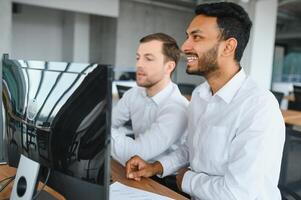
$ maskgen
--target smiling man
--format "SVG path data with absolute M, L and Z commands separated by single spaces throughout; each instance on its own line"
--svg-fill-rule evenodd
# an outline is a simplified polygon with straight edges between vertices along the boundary
M 142 38 L 136 54 L 136 73 L 137 85 L 140 87 L 135 87 L 126 92 L 113 110 L 112 125 L 112 145 L 112 157 L 123 164 L 134 155 L 138 155 L 147 160 L 155 160 L 166 154 L 180 143 L 181 139 L 185 132 L 187 127 L 187 110 L 188 102 L 181 94 L 176 84 L 172 83 L 171 79 L 171 75 L 177 65 L 180 55 L 180 50 L 175 40 L 171 37 L 162 33 L 155 33 Z M 125 122 L 131 120 L 135 139 L 126 136 Z
M 269 91 L 259 88 L 251 78 L 247 76 L 244 70 L 240 65 L 240 61 L 248 41 L 252 24 L 246 12 L 237 4 L 226 2 L 221 3 L 203 4 L 196 7 L 196 15 L 186 30 L 187 38 L 182 47 L 182 51 L 187 55 L 187 73 L 204 76 L 206 81 L 194 90 L 188 110 L 189 121 L 188 126 L 188 134 L 186 143 L 177 150 L 153 163 L 147 163 L 137 156 L 128 161 L 126 168 L 128 177 L 136 180 L 156 174 L 165 176 L 178 171 L 177 184 L 179 188 L 190 195 L 193 199 L 228 200 L 280 200 L 281 196 L 277 187 L 278 183 L 285 133 L 284 122 L 277 101 Z

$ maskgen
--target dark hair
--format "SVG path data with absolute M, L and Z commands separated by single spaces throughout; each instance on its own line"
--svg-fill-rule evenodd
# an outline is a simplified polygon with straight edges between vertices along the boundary
M 195 15 L 204 15 L 218 18 L 217 19 L 217 23 L 221 33 L 221 39 L 226 40 L 230 38 L 235 38 L 237 41 L 237 46 L 234 59 L 239 62 L 243 54 L 245 48 L 248 42 L 252 25 L 252 23 L 248 15 L 244 9 L 240 6 L 234 3 L 228 2 L 219 2 L 221 3 L 202 4 L 197 6 L 195 10 Z
M 155 40 L 160 41 L 163 43 L 162 48 L 162 52 L 165 57 L 165 61 L 173 61 L 177 64 L 179 60 L 180 56 L 180 50 L 175 39 L 168 35 L 163 33 L 155 33 L 146 36 L 141 39 L 140 38 L 140 43 L 142 43 L 149 42 Z

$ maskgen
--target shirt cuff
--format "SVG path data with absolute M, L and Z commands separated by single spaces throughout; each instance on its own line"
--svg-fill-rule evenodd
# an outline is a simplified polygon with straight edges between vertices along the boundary
M 188 171 L 184 174 L 183 179 L 181 185 L 182 191 L 190 195 L 192 194 L 192 190 L 191 185 L 192 179 L 196 174 L 196 173 L 191 171 L 190 169 L 189 171 Z
M 163 168 L 163 172 L 162 175 L 156 175 L 161 178 L 162 178 L 171 174 L 175 172 L 175 171 L 172 170 L 171 162 L 168 160 L 168 156 L 164 156 L 158 159 L 158 160 L 161 164 Z

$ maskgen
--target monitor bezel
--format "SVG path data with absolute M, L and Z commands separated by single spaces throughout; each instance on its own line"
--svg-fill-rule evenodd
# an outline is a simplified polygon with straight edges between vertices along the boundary
M 112 98 L 112 84 L 114 75 L 113 74 L 113 69 L 112 65 L 106 64 L 97 64 L 101 67 L 107 67 L 107 88 L 106 103 L 107 101 L 106 110 L 106 132 L 105 147 L 104 170 L 104 184 L 103 186 L 85 181 L 78 178 L 67 175 L 57 170 L 53 169 L 49 178 L 47 185 L 54 189 L 62 195 L 67 199 L 71 199 L 78 200 L 89 197 L 89 199 L 101 199 L 99 198 L 109 199 L 110 170 L 110 149 L 111 127 Z M 4 150 L 5 154 L 3 160 L 7 162 L 7 164 L 16 168 L 19 161 L 12 161 L 6 151 Z M 2 66 L 4 62 L 14 61 L 16 59 L 10 59 L 8 54 L 3 54 L 1 65 L 1 71 L 3 70 Z M 49 166 L 45 166 L 41 165 L 40 175 L 42 179 L 45 178 L 45 173 L 48 169 Z M 4 126 L 0 122 L 0 127 L 2 130 L 3 138 L 5 137 Z M 1 102 L 1 114 L 3 115 L 4 109 L 2 109 L 3 104 L 2 100 L 3 96 L 2 95 Z M 1 139 L 3 143 L 3 149 L 7 149 L 5 142 Z M 1 122 L 5 119 L 1 115 Z M 1 95 L 2 93 L 2 84 L 1 86 Z M 21 155 L 23 153 L 17 152 Z M 2 72 L 1 74 L 1 80 L 2 78 Z

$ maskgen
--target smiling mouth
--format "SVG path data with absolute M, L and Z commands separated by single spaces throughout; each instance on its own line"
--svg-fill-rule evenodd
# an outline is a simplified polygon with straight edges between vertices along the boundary
M 198 56 L 194 55 L 186 55 L 187 62 L 190 63 L 198 60 Z

